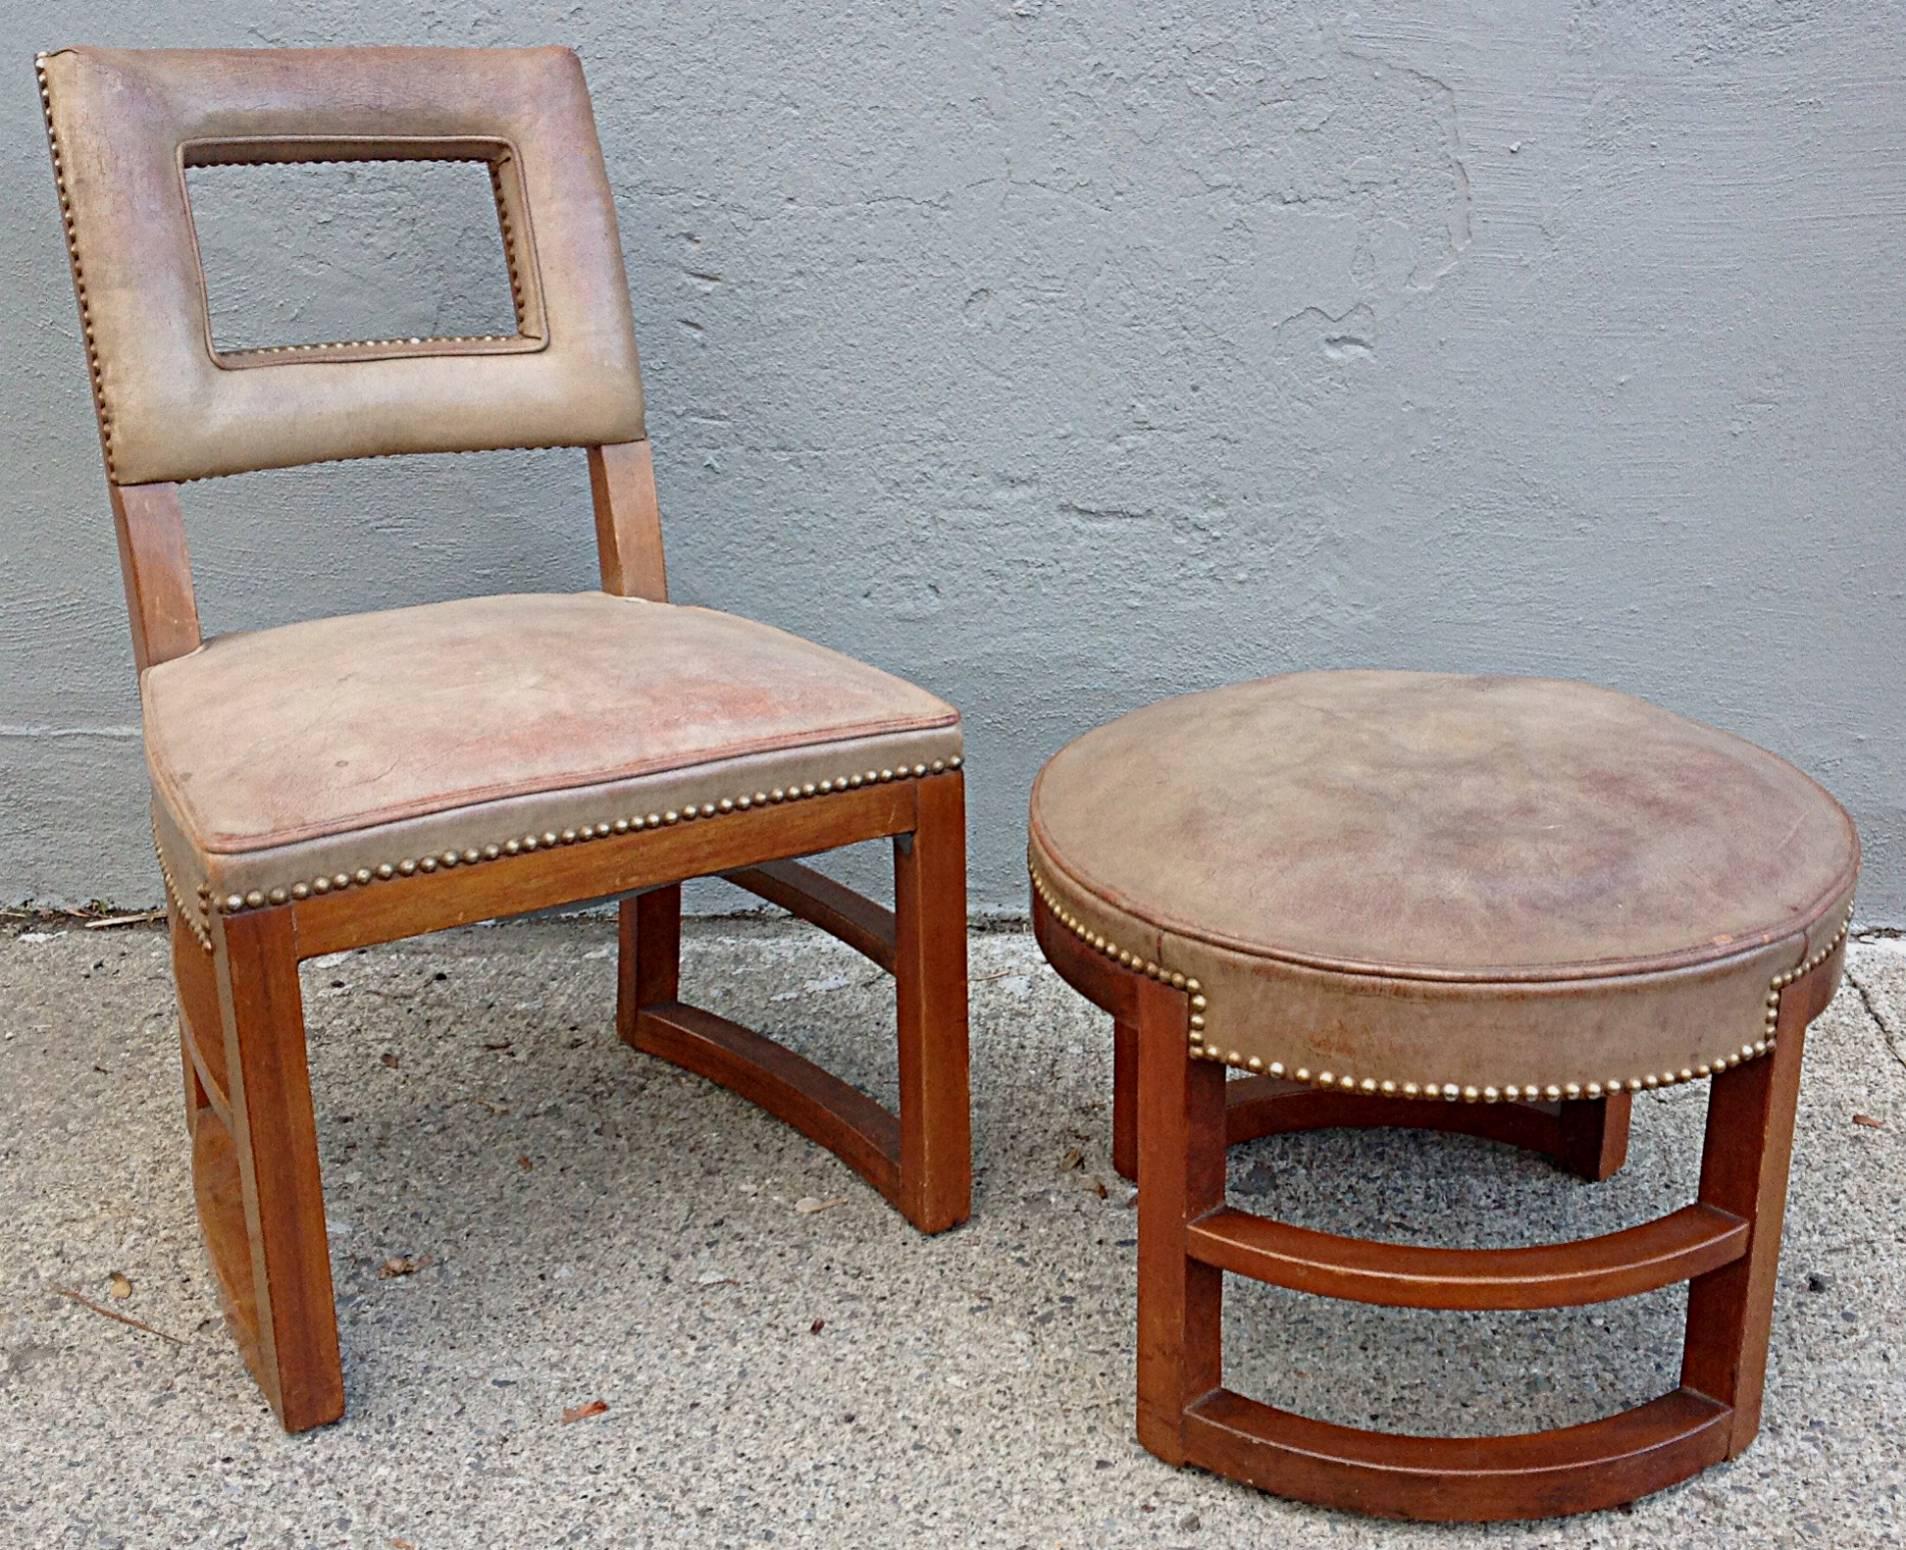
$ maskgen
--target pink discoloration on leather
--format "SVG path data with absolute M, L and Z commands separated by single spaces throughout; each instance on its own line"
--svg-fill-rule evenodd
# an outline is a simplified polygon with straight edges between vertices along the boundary
M 933 696 L 879 670 L 766 626 L 719 612 L 589 594 L 477 598 L 226 636 L 144 674 L 146 741 L 154 782 L 199 846 L 210 852 L 247 852 L 526 794 L 570 789 L 772 751 L 957 724 L 957 712 Z
M 1047 765 L 1034 796 L 1035 838 L 1057 867 L 1117 911 L 1239 951 L 1370 971 L 1493 977 L 1621 970 L 1736 954 L 1805 928 L 1850 887 L 1859 847 L 1840 806 L 1798 769 L 1742 740 L 1619 693 L 1567 681 L 1387 672 L 1294 674 L 1155 704 L 1079 738 Z

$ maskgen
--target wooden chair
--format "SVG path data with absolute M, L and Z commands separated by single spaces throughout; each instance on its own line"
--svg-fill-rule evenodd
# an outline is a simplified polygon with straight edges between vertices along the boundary
M 168 890 L 197 1205 L 225 1308 L 248 1366 L 289 1432 L 337 1419 L 344 1399 L 297 967 L 312 956 L 575 901 L 621 896 L 617 1024 L 623 1040 L 734 1089 L 831 1150 L 926 1233 L 963 1221 L 970 1191 L 961 727 L 953 709 L 903 681 L 762 625 L 666 601 L 662 542 L 615 216 L 580 65 L 568 50 L 372 49 L 302 51 L 61 51 L 39 59 L 41 89 L 87 351 L 140 676 L 157 847 Z M 177 487 L 185 481 L 325 460 L 515 446 L 586 447 L 603 584 L 601 593 L 478 598 L 201 640 Z M 184 177 L 191 166 L 450 159 L 488 166 L 517 314 L 509 336 L 365 340 L 229 352 L 214 345 Z M 832 933 L 895 975 L 901 1097 L 897 1116 L 790 1050 L 678 998 L 680 880 L 718 874 Z M 894 842 L 896 906 L 892 913 L 787 858 L 881 837 Z

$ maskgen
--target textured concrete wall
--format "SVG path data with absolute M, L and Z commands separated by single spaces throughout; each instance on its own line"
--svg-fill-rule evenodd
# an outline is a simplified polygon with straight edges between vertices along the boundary
M 1580 675 L 1614 684 L 1750 736 L 1812 769 L 1852 807 L 1867 839 L 1866 921 L 1906 920 L 1906 522 L 1906 29 L 1888 4 L 1310 5 L 1234 0 L 658 5 L 63 2 L 16 8 L 0 109 L 0 358 L 7 364 L 5 478 L 0 481 L 0 898 L 157 897 L 144 831 L 136 709 L 110 531 L 27 50 L 60 44 L 575 43 L 585 56 L 621 209 L 678 596 L 768 618 L 916 678 L 960 703 L 970 719 L 975 904 L 1020 906 L 1023 793 L 1040 760 L 1082 728 L 1161 694 L 1299 666 L 1378 664 Z M 580 456 L 459 457 L 268 475 L 188 490 L 203 612 L 213 629 L 493 590 L 589 586 L 590 525 Z M 375 171 L 325 183 L 345 209 L 327 225 L 273 173 L 206 188 L 220 319 L 263 336 L 444 326 L 494 305 L 494 256 L 477 189 L 434 179 L 421 216 Z M 460 243 L 483 255 L 464 270 L 440 262 Z

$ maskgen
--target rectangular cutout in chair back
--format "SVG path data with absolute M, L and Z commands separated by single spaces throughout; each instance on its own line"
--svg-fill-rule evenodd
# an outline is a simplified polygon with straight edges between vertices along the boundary
M 135 50 L 73 47 L 39 57 L 38 74 L 108 476 L 117 486 L 177 482 L 340 459 L 520 447 L 595 447 L 644 439 L 641 385 L 615 213 L 579 58 L 569 49 L 344 48 L 299 50 Z
M 183 146 L 181 160 L 205 290 L 210 352 L 219 366 L 232 369 L 296 359 L 350 361 L 420 353 L 512 353 L 543 348 L 546 335 L 512 149 L 505 141 L 418 142 L 412 155 L 386 141 L 368 148 L 350 140 L 197 141 Z

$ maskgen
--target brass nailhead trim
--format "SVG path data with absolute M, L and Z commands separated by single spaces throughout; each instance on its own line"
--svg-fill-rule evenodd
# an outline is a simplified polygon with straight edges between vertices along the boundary
M 489 162 L 488 169 L 503 242 L 515 316 L 520 335 L 525 315 L 523 287 L 514 232 L 503 194 L 500 160 Z
M 36 74 L 82 326 L 88 361 L 90 384 L 101 435 L 104 462 L 109 481 L 117 482 L 111 431 L 112 423 L 104 388 L 103 370 L 96 343 L 60 146 L 55 132 L 46 69 L 47 53 L 36 54 Z M 263 353 L 319 351 L 377 344 L 505 341 L 511 336 L 475 335 L 409 340 L 335 342 L 328 344 L 280 346 L 228 353 L 239 356 Z M 519 265 L 514 239 L 499 199 L 498 207 L 520 336 L 524 319 Z M 461 449 L 465 451 L 538 450 L 571 445 L 562 442 Z M 490 166 L 494 194 L 500 175 L 494 162 Z M 352 458 L 317 459 L 321 462 L 356 460 Z M 180 483 L 200 482 L 197 476 L 176 481 Z M 234 165 L 240 163 L 206 162 L 201 165 Z M 389 453 L 365 455 L 380 457 L 407 455 Z M 318 158 L 307 165 L 337 160 Z M 435 158 L 444 161 L 459 161 L 463 158 Z
M 153 835 L 154 848 L 166 891 L 178 919 L 186 925 L 202 949 L 208 952 L 213 951 L 213 943 L 204 917 L 210 891 L 201 886 L 199 905 L 196 909 L 188 902 L 179 886 L 160 846 L 155 827 Z
M 569 441 L 542 443 L 501 443 L 488 446 L 433 449 L 429 455 L 466 455 L 510 450 L 517 451 L 571 448 L 582 444 Z M 326 458 L 315 458 L 295 466 L 310 467 L 349 461 L 354 462 L 409 457 L 423 454 L 400 452 L 374 452 L 345 454 Z M 222 474 L 179 476 L 174 482 L 182 484 L 200 482 L 226 476 Z M 285 348 L 297 349 L 321 347 L 293 346 Z
M 500 167 L 503 159 L 443 156 L 407 158 L 371 157 L 364 158 L 314 157 L 292 163 L 264 162 L 236 159 L 215 159 L 194 163 L 202 167 L 305 165 L 355 165 L 365 162 L 425 162 L 433 164 L 466 165 L 481 159 L 486 165 L 499 222 L 518 333 L 514 335 L 484 334 L 353 340 L 257 347 L 220 353 L 229 358 L 274 354 L 315 353 L 334 350 L 475 342 L 504 342 L 522 335 L 525 312 L 520 262 L 516 238 L 504 201 Z
M 100 430 L 104 460 L 109 481 L 114 479 L 115 472 L 111 430 L 112 424 L 105 393 L 102 366 L 97 347 L 62 153 L 55 129 L 46 69 L 48 54 L 36 54 L 36 74 L 76 296 L 80 314 L 89 370 L 90 383 Z
M 1204 1043 L 1208 1000 L 1198 982 L 1132 953 L 1092 929 L 1065 909 L 1029 857 L 1028 868 L 1035 893 L 1057 920 L 1089 947 L 1127 968 L 1189 991 L 1189 1056 L 1318 1087 L 1363 1094 L 1467 1102 L 1527 1101 L 1592 1099 L 1656 1089 L 1710 1076 L 1772 1051 L 1780 991 L 1826 961 L 1845 938 L 1850 927 L 1851 907 L 1833 938 L 1798 967 L 1774 976 L 1768 992 L 1763 1037 L 1694 1067 L 1602 1082 L 1555 1084 L 1458 1085 L 1454 1083 L 1399 1081 L 1285 1064 Z
M 1776 976 L 1772 979 L 1765 1003 L 1764 1025 L 1767 1045 L 1771 1047 L 1775 1028 L 1777 1024 L 1780 993 L 1787 986 L 1806 976 L 1831 956 L 1848 934 L 1852 912 L 1850 906 L 1836 934 L 1799 966 Z
M 942 759 L 848 774 L 654 812 L 585 823 L 557 832 L 532 833 L 476 847 L 457 849 L 325 875 L 276 887 L 228 894 L 217 902 L 218 912 L 228 915 L 293 902 L 342 890 L 469 865 L 701 819 L 717 818 L 761 806 L 774 805 L 899 780 L 925 778 L 961 769 L 964 757 L 956 755 Z
M 233 359 L 267 355 L 305 354 L 364 348 L 401 347 L 475 342 L 479 343 L 506 342 L 517 336 L 498 334 L 474 334 L 453 336 L 410 336 L 406 338 L 368 339 L 250 347 L 218 352 L 226 358 Z

